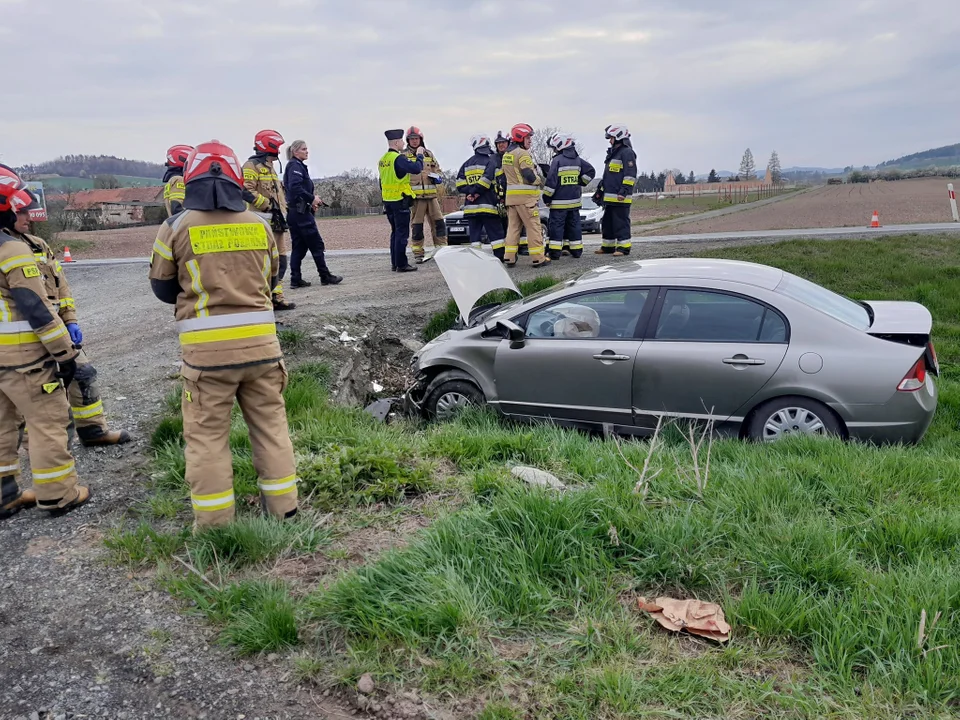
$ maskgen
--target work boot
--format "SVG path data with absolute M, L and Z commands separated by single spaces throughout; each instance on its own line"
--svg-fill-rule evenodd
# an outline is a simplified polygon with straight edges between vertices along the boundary
M 63 498 L 55 500 L 41 502 L 37 501 L 37 508 L 44 511 L 48 512 L 50 517 L 58 517 L 70 512 L 85 504 L 91 498 L 91 491 L 85 486 L 78 485 L 75 487 L 76 495 L 72 500 L 65 502 Z
M 518 251 L 518 255 L 523 256 L 527 256 L 529 255 L 529 251 L 528 246 L 521 246 Z
M 594 255 L 599 255 L 608 254 L 604 249 L 601 248 L 594 251 Z
M 568 248 L 564 248 L 561 253 L 563 255 L 564 255 L 568 256 L 572 254 L 570 250 Z
M 300 279 L 295 280 L 291 280 L 290 285 L 293 288 L 304 288 L 312 286 L 311 282 Z
M 531 265 L 532 267 L 537 268 L 543 267 L 550 264 L 552 259 L 548 258 L 544 258 L 538 261 L 533 261 Z
M 273 298 L 273 307 L 274 311 L 284 311 L 291 310 L 295 309 L 296 305 L 297 304 L 288 302 L 283 298 L 275 295 Z
M 117 431 L 105 430 L 97 425 L 90 427 L 81 427 L 77 429 L 77 435 L 82 445 L 86 447 L 93 447 L 125 444 L 131 442 L 132 438 L 127 431 Z
M 416 264 L 423 264 L 425 261 L 425 256 L 415 256 L 414 260 Z
M 34 490 L 23 490 L 14 498 L 1 507 L 0 505 L 0 520 L 8 519 L 22 510 L 36 505 L 36 496 Z
M 321 279 L 321 285 L 336 285 L 341 283 L 344 277 L 331 274 Z
M 416 267 L 411 265 L 402 266 L 397 268 L 397 272 L 413 272 L 418 271 Z
M 628 254 L 622 251 L 618 250 L 613 253 L 614 258 L 615 257 L 622 257 L 627 255 Z

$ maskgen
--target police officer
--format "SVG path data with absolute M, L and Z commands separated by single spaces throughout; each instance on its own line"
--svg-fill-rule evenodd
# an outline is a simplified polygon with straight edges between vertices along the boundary
M 543 178 L 529 150 L 532 143 L 533 129 L 527 124 L 517 124 L 511 130 L 511 143 L 503 157 L 502 163 L 506 184 L 506 203 L 508 215 L 508 226 L 504 258 L 504 263 L 509 266 L 515 265 L 522 227 L 526 230 L 533 267 L 543 267 L 551 261 L 545 256 L 538 205 Z
M 69 406 L 62 383 L 69 385 L 76 370 L 76 355 L 67 328 L 46 301 L 42 276 L 30 247 L 12 235 L 18 210 L 28 208 L 33 201 L 16 175 L 4 166 L 0 166 L 0 319 L 0 520 L 35 504 L 52 515 L 63 514 L 87 502 L 91 494 L 88 488 L 78 484 L 75 463 L 68 447 Z M 22 414 L 32 431 L 29 452 L 34 489 L 21 491 L 18 481 L 20 471 L 18 418 Z
M 418 270 L 407 259 L 406 250 L 410 229 L 411 209 L 415 196 L 411 186 L 411 177 L 423 172 L 423 157 L 425 150 L 421 145 L 416 151 L 414 161 L 402 154 L 404 133 L 402 129 L 384 131 L 389 147 L 378 163 L 381 192 L 386 214 L 391 228 L 390 242 L 392 271 L 403 272 L 410 272 Z
M 464 216 L 468 222 L 471 246 L 475 248 L 482 248 L 482 236 L 484 229 L 494 254 L 498 259 L 503 260 L 504 254 L 504 234 L 497 207 L 496 179 L 497 161 L 489 136 L 481 134 L 471 138 L 471 145 L 475 154 L 462 165 L 458 172 L 456 184 L 458 191 L 465 195 Z
M 286 217 L 287 211 L 285 196 L 280 180 L 273 165 L 279 158 L 280 147 L 285 141 L 277 131 L 267 129 L 257 133 L 254 142 L 254 153 L 243 166 L 243 178 L 244 188 L 252 195 L 246 197 L 249 207 L 256 212 L 268 215 L 280 256 L 280 268 L 276 284 L 272 292 L 273 309 L 279 311 L 295 309 L 295 303 L 286 302 L 283 295 L 282 281 L 286 273 L 288 262 L 286 251 L 285 233 L 287 229 Z
M 612 125 L 605 127 L 605 136 L 610 145 L 606 155 L 606 162 L 602 183 L 593 198 L 605 207 L 601 223 L 602 239 L 601 247 L 594 254 L 607 254 L 611 253 L 615 256 L 629 255 L 631 247 L 631 230 L 630 213 L 633 192 L 637 175 L 636 156 L 631 144 L 629 130 L 624 125 Z
M 502 167 L 502 159 L 508 148 L 509 141 L 502 131 L 498 131 L 495 142 L 497 166 L 496 171 L 496 186 L 498 201 L 498 210 L 502 223 L 504 234 L 505 236 L 508 225 L 505 200 L 506 196 L 506 184 Z
M 578 156 L 573 135 L 557 132 L 548 142 L 556 154 L 547 173 L 543 196 L 544 202 L 551 208 L 547 222 L 549 242 L 549 255 L 551 259 L 559 259 L 564 249 L 568 249 L 574 258 L 581 257 L 583 249 L 580 209 L 582 205 L 582 187 L 588 185 L 594 179 L 595 169 L 590 163 Z
M 425 240 L 424 221 L 430 221 L 431 235 L 435 249 L 445 246 L 447 242 L 446 227 L 438 197 L 438 190 L 443 182 L 439 164 L 432 152 L 426 148 L 421 130 L 415 126 L 411 126 L 406 133 L 407 146 L 403 152 L 412 163 L 418 159 L 418 150 L 422 148 L 423 172 L 411 175 L 410 179 L 415 198 L 412 211 L 412 251 L 417 264 L 424 262 L 425 256 L 424 244 Z
M 323 201 L 315 193 L 315 187 L 305 162 L 309 157 L 309 148 L 304 140 L 296 140 L 288 146 L 286 153 L 288 162 L 285 169 L 283 182 L 288 210 L 287 218 L 292 242 L 292 251 L 290 264 L 292 288 L 310 287 L 311 283 L 303 279 L 301 270 L 302 262 L 308 251 L 312 254 L 322 285 L 335 285 L 340 283 L 343 277 L 332 274 L 326 264 L 324 242 L 320 234 L 314 214 Z
M 82 444 L 88 447 L 124 444 L 132 441 L 128 431 L 111 431 L 107 424 L 97 381 L 97 372 L 82 349 L 83 335 L 78 323 L 75 303 L 69 284 L 60 264 L 50 247 L 42 238 L 29 234 L 30 224 L 30 209 L 40 208 L 40 203 L 29 190 L 25 190 L 32 200 L 29 206 L 18 210 L 14 224 L 6 231 L 13 237 L 28 245 L 41 272 L 47 303 L 55 310 L 66 327 L 78 354 L 76 358 L 77 368 L 74 380 L 67 388 L 68 395 L 77 434 Z
M 232 462 L 229 440 L 232 408 L 236 399 L 247 423 L 264 511 L 278 518 L 291 518 L 297 511 L 297 477 L 282 393 L 288 379 L 276 331 L 271 295 L 279 268 L 279 254 L 271 222 L 246 208 L 243 195 L 244 177 L 238 158 L 230 148 L 215 140 L 199 145 L 187 160 L 184 176 L 186 188 L 185 211 L 165 221 L 154 244 L 149 276 L 154 294 L 162 301 L 174 305 L 182 353 L 183 394 L 182 399 L 187 483 L 190 487 L 196 527 L 218 526 L 233 521 L 235 514 Z
M 174 145 L 168 149 L 166 155 L 165 172 L 163 180 L 164 184 L 163 198 L 168 217 L 181 211 L 184 197 L 183 166 L 189 153 L 194 149 L 190 145 Z

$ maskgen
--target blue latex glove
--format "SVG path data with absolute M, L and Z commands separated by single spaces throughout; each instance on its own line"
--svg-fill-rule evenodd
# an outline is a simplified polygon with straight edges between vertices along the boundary
M 82 344 L 83 340 L 83 336 L 78 324 L 74 323 L 70 323 L 66 326 L 69 333 L 73 344 L 77 345 Z

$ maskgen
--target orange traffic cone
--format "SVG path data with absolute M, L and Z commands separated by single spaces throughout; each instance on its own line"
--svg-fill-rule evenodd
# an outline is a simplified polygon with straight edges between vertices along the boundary
M 878 211 L 874 210 L 871 221 L 870 228 L 881 228 Z
M 68 246 L 65 246 L 64 250 L 64 254 L 63 263 L 71 263 L 75 261 L 72 258 L 70 250 Z

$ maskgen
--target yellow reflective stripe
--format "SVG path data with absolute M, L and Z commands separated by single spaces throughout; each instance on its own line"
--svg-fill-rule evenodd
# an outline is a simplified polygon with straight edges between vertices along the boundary
M 11 317 L 10 309 L 6 301 L 0 296 L 0 323 L 9 322 Z
M 192 288 L 198 297 L 195 307 L 197 313 L 197 317 L 206 317 L 210 314 L 206 308 L 209 301 L 209 296 L 206 292 L 202 284 L 198 261 L 194 259 L 187 262 L 187 268 L 192 280 Z
M 36 267 L 36 261 L 32 255 L 19 255 L 13 257 L 2 263 L 0 263 L 0 272 L 7 274 L 11 271 L 18 268 L 31 266 Z
M 29 344 L 39 343 L 40 339 L 36 334 L 28 332 L 20 332 L 22 333 L 4 334 L 0 334 L 0 346 L 22 345 Z
M 258 485 L 262 494 L 272 496 L 283 495 L 295 491 L 298 480 L 294 474 L 290 476 L 276 480 L 259 481 Z
M 185 200 L 185 190 L 174 190 L 169 193 L 168 199 L 175 200 Z
M 272 268 L 271 263 L 270 257 L 265 256 L 264 259 L 262 271 L 263 276 L 265 285 L 269 287 L 270 279 L 270 272 Z M 274 247 L 274 254 L 276 257 L 276 247 Z
M 63 324 L 46 333 L 39 335 L 39 340 L 45 343 L 55 340 L 68 334 L 67 328 Z
M 173 261 L 172 249 L 160 240 L 156 238 L 153 248 L 154 253 L 169 261 Z
M 102 400 L 89 405 L 80 407 L 75 407 L 71 408 L 75 419 L 88 419 L 102 414 L 104 413 Z
M 191 331 L 180 334 L 181 345 L 188 345 L 244 339 L 266 336 L 276 335 L 276 325 L 272 323 L 220 329 Z
M 491 186 L 491 182 L 487 179 L 484 177 L 482 177 L 478 179 L 476 184 L 480 185 L 483 187 L 488 188 Z
M 59 308 L 62 309 L 67 308 L 71 308 L 75 309 L 75 302 L 73 298 L 61 298 L 59 302 Z
M 72 460 L 68 463 L 55 468 L 43 469 L 33 469 L 32 476 L 35 484 L 44 484 L 56 482 L 74 473 L 75 469 L 75 464 Z
M 630 176 L 626 176 L 622 179 L 622 183 L 625 185 L 634 185 L 635 183 L 635 178 L 634 178 Z
M 258 179 L 258 175 L 256 171 L 251 169 L 245 168 L 243 170 L 243 175 L 245 180 L 252 180 L 254 181 Z
M 259 195 L 256 199 L 254 203 L 255 207 L 261 209 L 266 206 L 268 206 L 270 202 L 269 199 L 262 195 Z
M 225 492 L 203 495 L 199 495 L 191 494 L 191 499 L 194 510 L 210 512 L 229 508 L 234 505 L 235 499 L 233 488 Z
M 20 470 L 20 466 L 18 462 L 17 464 L 12 465 L 0 466 L 0 476 L 11 474 L 19 474 Z

